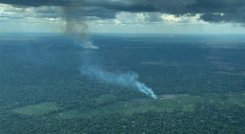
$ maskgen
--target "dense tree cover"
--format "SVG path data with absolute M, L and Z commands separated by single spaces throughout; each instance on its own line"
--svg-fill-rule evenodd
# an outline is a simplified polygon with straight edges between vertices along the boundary
M 4 133 L 18 134 L 25 133 L 38 133 L 42 134 L 47 133 L 111 133 L 176 133 L 219 133 L 238 133 L 242 134 L 244 132 L 245 128 L 244 129 L 245 121 L 244 108 L 236 107 L 220 108 L 216 106 L 210 105 L 200 104 L 199 108 L 194 112 L 183 112 L 177 111 L 169 113 L 163 112 L 162 113 L 156 112 L 150 112 L 138 114 L 135 114 L 131 116 L 125 116 L 118 113 L 102 116 L 97 117 L 92 119 L 83 119 L 61 120 L 51 116 L 33 117 L 25 117 L 14 115 L 9 114 L 2 118 L 1 119 L 1 131 Z
M 157 95 L 172 94 L 188 94 L 198 96 L 202 96 L 203 100 L 195 102 L 195 110 L 185 111 L 176 108 L 172 112 L 154 110 L 145 112 L 139 112 L 129 115 L 116 110 L 109 113 L 104 113 L 102 108 L 122 102 L 129 102 L 142 101 L 143 104 L 148 104 L 149 98 L 143 94 L 134 89 L 108 84 L 101 81 L 96 81 L 81 75 L 79 70 L 82 63 L 84 50 L 72 45 L 66 45 L 70 42 L 55 36 L 48 39 L 39 38 L 39 40 L 30 42 L 25 40 L 17 41 L 5 41 L 0 47 L 0 133 L 7 134 L 25 134 L 29 133 L 42 134 L 54 133 L 63 134 L 90 133 L 94 134 L 103 133 L 146 133 L 160 134 L 163 133 L 179 133 L 194 134 L 198 133 L 243 134 L 245 131 L 245 119 L 244 96 L 235 96 L 235 100 L 229 100 L 231 95 L 239 93 L 244 93 L 245 85 L 245 78 L 242 72 L 245 67 L 245 63 L 242 60 L 245 55 L 244 49 L 226 48 L 214 48 L 195 46 L 195 39 L 190 38 L 188 39 L 181 38 L 177 41 L 170 40 L 163 42 L 168 37 L 141 38 L 135 37 L 115 37 L 95 36 L 93 39 L 96 45 L 100 47 L 99 51 L 93 51 L 92 62 L 101 63 L 101 67 L 110 71 L 123 71 L 121 72 L 133 71 L 139 74 L 139 80 L 145 83 L 155 91 Z M 43 102 L 56 102 L 62 109 L 58 111 L 54 111 L 40 116 L 32 116 L 17 114 L 12 111 L 13 109 Z M 63 119 L 58 117 L 59 113 L 75 109 L 81 112 L 85 111 L 96 110 L 99 114 L 90 118 L 79 118 Z M 26 45 L 15 45 L 15 43 L 20 44 L 28 44 Z M 218 95 L 209 95 L 209 93 L 214 93 Z

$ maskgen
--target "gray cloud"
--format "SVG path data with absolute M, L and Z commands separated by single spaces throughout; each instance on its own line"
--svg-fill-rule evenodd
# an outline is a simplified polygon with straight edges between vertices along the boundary
M 170 0 L 111 0 L 0 0 L 0 3 L 5 3 L 17 6 L 32 6 L 36 7 L 41 6 L 54 6 L 69 7 L 74 9 L 71 16 L 75 17 L 82 16 L 94 16 L 102 18 L 114 18 L 117 12 L 123 11 L 134 12 L 154 12 L 167 13 L 172 14 L 178 16 L 189 13 L 193 15 L 198 14 L 202 14 L 201 19 L 212 22 L 226 22 L 245 23 L 245 0 Z M 153 17 L 153 21 L 156 17 Z

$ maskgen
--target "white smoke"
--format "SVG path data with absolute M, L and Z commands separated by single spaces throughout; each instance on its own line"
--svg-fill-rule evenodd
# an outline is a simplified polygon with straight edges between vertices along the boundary
M 143 93 L 147 95 L 148 96 L 152 97 L 153 99 L 157 99 L 157 95 L 153 92 L 151 88 L 147 87 L 145 84 L 138 81 L 138 76 L 137 74 L 132 72 L 133 73 L 114 73 L 105 71 L 98 67 L 92 66 L 83 66 L 81 69 L 81 73 L 85 75 L 107 83 L 116 84 L 126 87 L 130 87 L 134 88 Z
M 87 40 L 88 41 L 84 41 L 86 42 L 82 44 L 85 44 L 81 46 L 83 46 L 83 48 L 94 49 L 99 49 L 99 47 L 95 46 L 91 41 Z
M 72 38 L 76 44 L 80 45 L 84 48 L 89 49 L 99 49 L 98 47 L 93 44 L 89 38 L 88 33 L 88 26 L 82 16 L 76 15 L 79 11 L 83 11 L 80 9 L 83 9 L 81 1 L 72 1 L 71 3 L 64 6 L 63 7 L 63 16 L 65 20 L 65 34 L 66 34 Z M 81 73 L 88 76 L 108 83 L 117 84 L 127 87 L 131 87 L 137 89 L 141 92 L 155 99 L 157 99 L 157 97 L 152 90 L 143 83 L 139 82 L 138 79 L 138 75 L 134 73 L 113 73 L 105 71 L 102 69 L 98 67 L 85 65 L 81 69 Z M 88 62 L 92 62 L 90 61 L 89 60 L 91 55 L 85 55 L 84 60 Z

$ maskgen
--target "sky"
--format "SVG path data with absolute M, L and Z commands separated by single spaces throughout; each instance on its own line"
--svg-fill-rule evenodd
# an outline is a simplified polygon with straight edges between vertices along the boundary
M 37 32 L 62 33 L 67 31 L 67 28 L 76 28 L 81 27 L 92 33 L 169 33 L 173 34 L 177 33 L 186 34 L 207 34 L 211 33 L 216 34 L 245 34 L 245 0 L 0 0 L 0 33 L 27 32 Z M 74 27 L 70 27 L 70 24 L 77 25 Z

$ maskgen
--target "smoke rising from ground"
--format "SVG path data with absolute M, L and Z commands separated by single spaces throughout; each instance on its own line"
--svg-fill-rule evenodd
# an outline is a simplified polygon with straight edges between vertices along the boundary
M 152 89 L 148 88 L 145 84 L 138 81 L 138 75 L 134 73 L 114 73 L 108 72 L 99 67 L 96 67 L 92 64 L 84 64 L 81 68 L 81 72 L 82 74 L 107 83 L 116 84 L 126 87 L 134 88 L 139 90 L 141 92 L 155 99 L 157 99 L 157 97 L 152 90 Z M 71 37 L 74 41 L 75 44 L 79 44 L 80 45 L 84 48 L 93 49 L 98 49 L 98 47 L 94 45 L 88 36 L 88 26 L 84 20 L 80 15 L 77 14 L 81 13 L 78 11 L 83 11 L 81 4 L 82 6 L 82 4 L 78 2 L 72 2 L 71 4 L 63 7 L 63 15 L 66 23 L 65 28 L 65 33 Z M 91 55 L 85 55 L 84 57 L 86 61 L 87 62 L 91 63 Z
M 145 84 L 138 81 L 138 75 L 135 73 L 116 73 L 108 72 L 104 70 L 99 67 L 93 66 L 83 66 L 81 69 L 81 73 L 85 75 L 96 79 L 107 83 L 113 84 L 117 84 L 125 87 L 134 88 L 143 93 L 147 95 L 148 96 L 152 97 L 153 99 L 157 99 L 157 95 L 153 92 L 151 88 L 147 87 Z
M 75 44 L 80 45 L 84 48 L 91 49 L 98 49 L 98 47 L 93 44 L 90 40 L 88 36 L 88 26 L 82 16 L 78 15 L 80 10 L 81 11 L 82 11 L 82 7 L 77 5 L 80 5 L 80 3 L 74 2 L 66 6 L 63 6 L 63 17 L 65 21 L 65 34 L 69 36 L 73 39 Z

